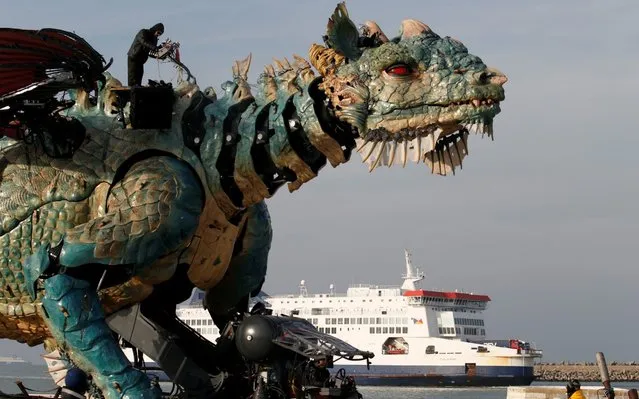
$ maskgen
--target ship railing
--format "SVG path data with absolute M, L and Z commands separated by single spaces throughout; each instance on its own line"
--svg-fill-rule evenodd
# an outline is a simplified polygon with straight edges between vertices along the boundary
M 362 284 L 351 284 L 347 287 L 350 288 L 360 288 L 381 289 L 398 289 L 401 288 L 397 285 L 382 285 Z
M 531 348 L 531 349 L 526 350 L 522 350 L 521 353 L 524 354 L 529 355 L 533 357 L 542 357 L 543 355 L 543 350 Z

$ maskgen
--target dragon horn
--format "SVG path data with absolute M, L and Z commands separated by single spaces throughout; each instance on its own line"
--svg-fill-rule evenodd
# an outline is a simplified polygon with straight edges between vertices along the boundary
M 295 69 L 299 71 L 300 70 L 307 69 L 311 68 L 311 66 L 306 59 L 296 54 L 293 55 L 294 61 L 293 65 Z
M 380 42 L 385 43 L 389 41 L 388 37 L 386 36 L 379 26 L 375 21 L 365 21 L 363 25 L 364 25 L 365 31 L 365 35 L 369 37 L 372 37 L 376 35 Z
M 250 53 L 245 59 L 241 60 L 237 60 L 235 61 L 232 69 L 234 77 L 239 78 L 246 80 L 248 79 L 248 71 L 249 71 L 252 58 L 252 54 Z
M 408 19 L 401 22 L 401 36 L 402 40 L 408 38 L 432 31 L 427 25 L 419 21 L 412 19 Z

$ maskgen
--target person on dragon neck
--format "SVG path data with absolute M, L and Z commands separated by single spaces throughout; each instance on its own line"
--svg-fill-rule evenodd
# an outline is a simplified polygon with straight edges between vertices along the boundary
M 154 58 L 154 54 L 161 46 L 157 46 L 158 39 L 164 32 L 164 25 L 158 22 L 149 29 L 141 29 L 136 35 L 128 52 L 128 85 L 131 87 L 142 85 L 142 79 L 144 72 L 144 65 L 150 56 Z

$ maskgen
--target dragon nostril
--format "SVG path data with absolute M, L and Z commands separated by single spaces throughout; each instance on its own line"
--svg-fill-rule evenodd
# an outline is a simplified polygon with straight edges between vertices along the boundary
M 484 84 L 488 83 L 488 74 L 484 71 L 478 74 L 477 78 L 479 84 Z

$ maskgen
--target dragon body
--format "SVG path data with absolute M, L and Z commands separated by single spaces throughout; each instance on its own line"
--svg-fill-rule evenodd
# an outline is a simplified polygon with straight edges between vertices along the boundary
M 327 162 L 334 167 L 349 161 L 352 151 L 359 151 L 371 170 L 379 166 L 423 162 L 436 174 L 447 175 L 459 168 L 467 152 L 468 131 L 492 135 L 492 122 L 504 97 L 505 75 L 488 67 L 456 40 L 436 35 L 426 24 L 413 20 L 404 20 L 399 36 L 389 40 L 374 22 L 366 22 L 360 32 L 349 18 L 343 3 L 338 6 L 329 21 L 323 45 L 311 45 L 308 61 L 295 55 L 294 62 L 283 60 L 266 67 L 258 82 L 258 90 L 252 94 L 247 79 L 251 56 L 233 65 L 233 80 L 225 83 L 220 98 L 210 89 L 202 91 L 194 84 L 186 82 L 175 89 L 171 129 L 134 129 L 122 127 L 116 111 L 118 80 L 106 74 L 99 87 L 96 104 L 90 102 L 86 90 L 74 89 L 74 106 L 62 112 L 61 131 L 73 130 L 81 138 L 61 143 L 56 129 L 41 129 L 28 140 L 2 139 L 0 189 L 0 336 L 32 345 L 45 344 L 49 350 L 58 349 L 73 363 L 88 372 L 106 397 L 158 397 L 145 375 L 129 365 L 105 321 L 105 316 L 130 305 L 154 299 L 158 306 L 170 307 L 186 299 L 194 286 L 207 291 L 206 304 L 216 323 L 244 304 L 247 297 L 260 289 L 264 281 L 272 233 L 265 201 L 286 183 L 291 193 L 313 178 Z

